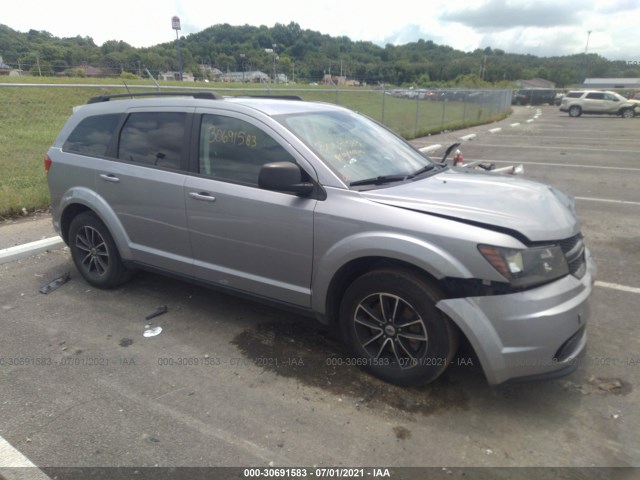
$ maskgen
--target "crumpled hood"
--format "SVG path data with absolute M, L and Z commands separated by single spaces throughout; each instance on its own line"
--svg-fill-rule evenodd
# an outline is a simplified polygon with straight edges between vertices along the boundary
M 430 177 L 385 188 L 360 192 L 362 196 L 372 201 L 384 204 L 466 221 L 478 224 L 483 224 L 516 231 L 533 241 L 559 240 L 568 238 L 580 232 L 573 199 L 554 187 L 506 175 L 456 169 L 448 169 Z

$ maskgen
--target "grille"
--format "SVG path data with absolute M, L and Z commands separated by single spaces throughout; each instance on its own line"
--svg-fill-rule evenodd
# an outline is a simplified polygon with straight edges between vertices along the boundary
M 571 274 L 578 278 L 582 278 L 586 272 L 586 263 L 585 248 L 583 238 L 581 234 L 578 234 L 566 240 L 559 241 L 558 244 L 561 248 L 565 256 Z

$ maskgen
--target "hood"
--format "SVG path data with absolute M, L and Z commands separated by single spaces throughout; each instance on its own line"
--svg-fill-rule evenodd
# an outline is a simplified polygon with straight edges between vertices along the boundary
M 374 202 L 441 216 L 471 223 L 495 227 L 500 230 L 516 231 L 531 241 L 562 240 L 579 233 L 579 227 L 575 212 L 575 206 L 572 198 L 553 187 L 511 176 L 458 169 L 448 169 L 430 177 L 385 188 L 360 192 L 362 196 Z

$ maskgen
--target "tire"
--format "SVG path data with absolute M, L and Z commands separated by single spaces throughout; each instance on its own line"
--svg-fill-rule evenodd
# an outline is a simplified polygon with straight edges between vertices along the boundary
M 628 108 L 621 111 L 621 116 L 624 118 L 632 118 L 635 116 L 635 112 L 633 109 L 629 108 Z
M 88 212 L 84 212 L 75 217 L 70 224 L 68 237 L 71 255 L 76 267 L 85 280 L 94 287 L 104 289 L 114 288 L 123 283 L 129 278 L 129 272 L 123 264 L 119 253 L 111 235 L 107 228 L 95 214 Z
M 570 107 L 568 112 L 570 117 L 579 117 L 582 113 L 582 111 L 580 107 L 575 105 Z
M 455 325 L 434 306 L 443 295 L 438 289 L 414 273 L 399 269 L 386 269 L 369 272 L 358 278 L 348 287 L 342 300 L 340 311 L 340 323 L 343 335 L 357 363 L 374 375 L 388 382 L 403 386 L 420 386 L 431 382 L 443 373 L 456 353 L 458 342 L 458 333 Z

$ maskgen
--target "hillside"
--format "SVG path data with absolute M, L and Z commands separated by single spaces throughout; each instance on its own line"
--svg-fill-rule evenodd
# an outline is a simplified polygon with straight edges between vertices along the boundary
M 202 78 L 206 71 L 200 65 L 214 67 L 224 72 L 259 70 L 271 75 L 276 71 L 299 83 L 319 81 L 325 74 L 342 75 L 362 83 L 425 86 L 486 86 L 534 77 L 547 78 L 562 87 L 580 82 L 584 77 L 640 77 L 640 68 L 621 61 L 610 61 L 596 54 L 549 57 L 514 54 L 488 47 L 470 52 L 463 52 L 425 39 L 399 46 L 389 45 L 382 47 L 370 42 L 353 41 L 346 37 L 332 37 L 316 31 L 304 30 L 294 22 L 287 25 L 277 24 L 272 27 L 217 25 L 181 38 L 180 45 L 184 71 L 192 73 L 197 78 Z M 112 40 L 97 46 L 91 37 L 58 38 L 45 31 L 19 32 L 0 24 L 0 55 L 7 66 L 43 76 L 83 74 L 83 70 L 70 70 L 82 66 L 98 67 L 103 74 L 116 76 L 126 72 L 142 76 L 146 67 L 154 76 L 163 71 L 179 70 L 175 41 L 146 48 L 135 48 L 122 41 Z

